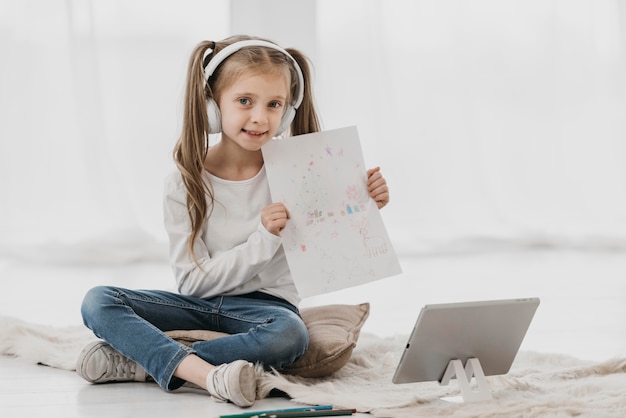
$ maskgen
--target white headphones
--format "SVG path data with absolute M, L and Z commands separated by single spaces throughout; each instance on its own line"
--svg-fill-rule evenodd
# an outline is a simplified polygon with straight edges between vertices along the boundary
M 286 104 L 278 131 L 275 135 L 280 135 L 289 127 L 295 116 L 296 111 L 302 102 L 304 94 L 304 78 L 301 69 L 294 58 L 284 49 L 270 42 L 259 40 L 244 40 L 232 44 L 225 47 L 221 50 L 209 61 L 204 70 L 205 76 L 207 83 L 218 66 L 231 55 L 241 49 L 246 47 L 257 46 L 267 47 L 281 52 L 292 60 L 298 76 L 298 92 L 294 101 L 290 104 Z M 216 102 L 213 98 L 208 98 L 206 103 L 207 107 L 207 112 L 210 129 L 210 133 L 217 133 L 221 132 L 221 116 L 219 108 Z M 205 57 L 213 51 L 207 50 Z

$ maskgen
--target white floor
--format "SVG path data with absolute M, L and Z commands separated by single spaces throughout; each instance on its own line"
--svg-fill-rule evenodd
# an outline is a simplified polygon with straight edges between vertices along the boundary
M 363 331 L 382 336 L 408 335 L 422 304 L 539 296 L 542 301 L 521 349 L 569 354 L 579 358 L 599 361 L 626 353 L 626 254 L 618 252 L 526 251 L 406 258 L 400 260 L 404 271 L 402 275 L 303 301 L 303 307 L 322 304 L 371 302 L 371 313 Z M 240 412 L 234 405 L 216 403 L 203 394 L 187 389 L 167 394 L 153 384 L 129 384 L 89 385 L 74 373 L 41 366 L 31 366 L 12 358 L 0 357 L 0 417 L 85 417 L 178 416 L 207 418 Z M 0 280 L 4 289 L 0 314 L 51 326 L 76 325 L 80 323 L 79 306 L 84 292 L 94 285 L 107 284 L 138 288 L 171 288 L 172 281 L 169 266 L 160 263 L 117 266 L 71 266 L 31 265 L 9 260 L 0 260 Z M 283 397 L 258 401 L 255 410 L 295 406 Z

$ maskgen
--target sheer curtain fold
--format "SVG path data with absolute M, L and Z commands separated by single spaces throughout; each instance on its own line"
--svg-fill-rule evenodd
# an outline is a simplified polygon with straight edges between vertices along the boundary
M 306 0 L 299 6 L 293 2 L 207 1 L 114 1 L 8 0 L 0 3 L 0 43 L 4 57 L 0 72 L 0 253 L 47 260 L 110 261 L 162 257 L 165 237 L 161 223 L 162 180 L 173 167 L 170 152 L 179 131 L 185 71 L 189 53 L 197 42 L 243 32 L 273 38 L 284 46 L 302 48 L 314 61 L 316 97 L 325 129 L 357 124 L 367 164 L 381 166 L 392 189 L 392 203 L 382 213 L 398 252 L 410 254 L 437 251 L 541 245 L 626 250 L 626 156 L 625 11 L 619 0 L 499 1 Z

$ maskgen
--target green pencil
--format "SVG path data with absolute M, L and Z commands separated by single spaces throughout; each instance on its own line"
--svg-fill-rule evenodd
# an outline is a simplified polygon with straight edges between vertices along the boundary
M 317 406 L 300 407 L 281 409 L 265 410 L 248 412 L 236 414 L 224 415 L 220 415 L 219 418 L 251 418 L 268 417 L 268 416 L 280 413 L 303 412 L 326 410 L 332 410 L 332 405 L 319 405 Z

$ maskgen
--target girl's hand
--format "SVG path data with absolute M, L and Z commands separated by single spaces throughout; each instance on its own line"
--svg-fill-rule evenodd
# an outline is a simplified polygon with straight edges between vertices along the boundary
M 273 203 L 262 209 L 261 215 L 261 219 L 262 223 L 267 230 L 271 233 L 277 236 L 280 236 L 280 231 L 285 228 L 288 219 L 290 218 L 289 213 L 283 203 Z
M 379 209 L 387 205 L 389 201 L 389 191 L 385 180 L 380 171 L 380 167 L 376 167 L 367 171 L 368 178 L 367 183 L 369 195 L 374 199 Z

